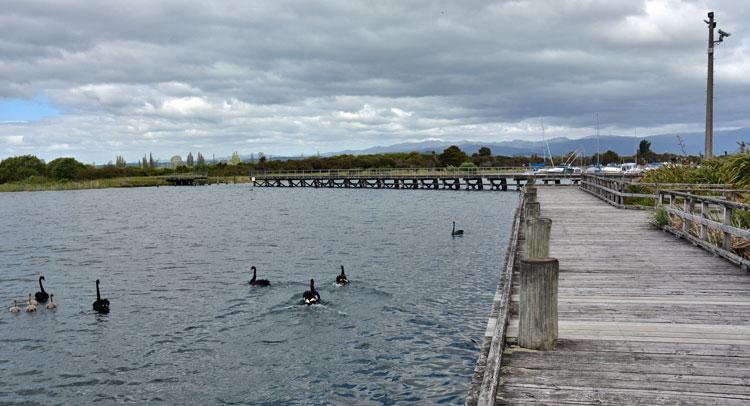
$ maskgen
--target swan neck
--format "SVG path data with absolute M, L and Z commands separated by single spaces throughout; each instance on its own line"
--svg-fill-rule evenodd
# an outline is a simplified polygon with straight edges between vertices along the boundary
M 99 283 L 97 280 L 96 286 L 97 300 L 101 300 L 100 296 Z
M 39 280 L 39 284 L 41 292 L 44 292 L 44 289 L 42 283 L 42 278 L 44 277 L 40 277 Z

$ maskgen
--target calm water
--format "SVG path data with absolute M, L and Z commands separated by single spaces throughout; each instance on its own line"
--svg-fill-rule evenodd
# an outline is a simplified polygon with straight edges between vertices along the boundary
M 185 188 L 156 188 L 0 194 L 0 305 L 0 404 L 87 404 L 102 400 L 106 404 L 389 404 L 430 403 L 463 404 L 478 351 L 484 329 L 503 256 L 517 195 L 512 192 L 480 192 L 250 188 L 246 185 Z M 12 301 L 37 291 L 36 277 L 45 274 L 47 291 L 56 295 L 58 310 L 16 315 L 6 311 Z M 97 278 L 101 279 L 103 296 L 111 300 L 112 313 L 102 317 L 91 312 Z M 314 278 L 325 305 L 308 308 L 298 304 L 310 278 Z M 250 288 L 248 268 L 255 263 L 260 277 L 272 280 L 271 288 Z M 332 283 L 342 263 L 352 284 L 341 289 Z M 449 237 L 452 218 L 467 232 L 463 239 Z

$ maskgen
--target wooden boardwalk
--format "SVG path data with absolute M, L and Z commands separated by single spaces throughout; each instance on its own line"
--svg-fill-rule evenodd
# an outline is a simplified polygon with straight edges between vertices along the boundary
M 520 349 L 515 345 L 518 326 L 518 293 L 515 281 L 511 303 L 511 312 L 496 399 L 498 405 L 522 404 L 713 405 L 750 405 L 750 273 L 647 224 L 650 212 L 617 209 L 576 188 L 568 187 L 538 187 L 538 196 L 543 216 L 553 219 L 550 256 L 559 258 L 559 341 L 555 351 L 541 352 Z

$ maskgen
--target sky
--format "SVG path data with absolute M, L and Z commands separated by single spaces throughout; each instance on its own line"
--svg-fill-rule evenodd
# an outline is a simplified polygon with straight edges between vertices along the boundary
M 407 1 L 402 0 L 354 1 L 155 1 L 99 2 L 56 0 L 52 1 L 1 1 L 0 15 L 0 158 L 31 153 L 47 160 L 70 155 L 84 162 L 106 163 L 119 154 L 134 162 L 148 152 L 165 161 L 173 155 L 201 152 L 205 157 L 264 152 L 273 156 L 294 156 L 434 139 L 496 142 L 517 139 L 540 140 L 542 119 L 547 137 L 581 137 L 594 134 L 594 113 L 598 113 L 603 134 L 632 135 L 703 131 L 705 119 L 707 11 L 714 10 L 720 28 L 733 34 L 716 48 L 715 129 L 750 127 L 750 1 L 631 0 Z

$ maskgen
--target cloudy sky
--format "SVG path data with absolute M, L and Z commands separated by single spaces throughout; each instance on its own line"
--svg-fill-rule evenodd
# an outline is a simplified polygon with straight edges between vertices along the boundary
M 403 0 L 261 1 L 152 1 L 102 2 L 55 0 L 51 1 L 1 1 L 0 14 L 0 157 L 31 153 L 46 159 L 70 155 L 86 162 L 103 163 L 122 153 L 131 162 L 150 152 L 161 158 L 201 151 L 206 157 L 262 151 L 272 155 L 299 155 L 429 139 L 495 141 L 541 138 L 540 118 L 544 118 L 547 136 L 581 137 L 593 133 L 593 112 L 598 112 L 604 133 L 627 135 L 702 130 L 704 125 L 707 30 L 702 20 L 710 9 L 715 11 L 719 27 L 733 34 L 716 53 L 716 128 L 750 127 L 750 2 L 743 0 L 631 0 L 407 1 Z

